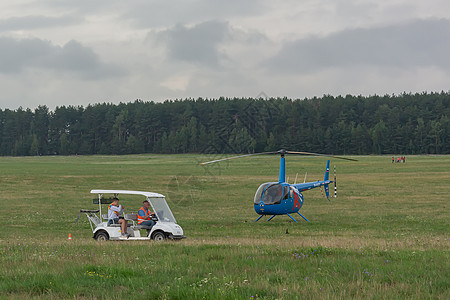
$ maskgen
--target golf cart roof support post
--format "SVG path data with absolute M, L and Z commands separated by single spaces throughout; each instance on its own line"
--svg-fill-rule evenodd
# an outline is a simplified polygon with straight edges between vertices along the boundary
M 94 230 L 91 219 L 88 217 L 89 222 L 92 232 L 94 231 Z
M 100 217 L 100 221 L 102 217 L 102 207 L 101 202 L 102 194 L 98 194 L 99 200 L 99 205 L 100 215 L 99 213 Z

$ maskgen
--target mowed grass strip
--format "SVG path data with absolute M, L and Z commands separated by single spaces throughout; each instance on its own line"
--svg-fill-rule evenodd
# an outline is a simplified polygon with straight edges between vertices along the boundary
M 134 155 L 130 156 L 97 156 L 0 158 L 3 217 L 0 221 L 2 228 L 0 232 L 0 296 L 13 298 L 36 297 L 61 298 L 90 298 L 223 299 L 384 298 L 450 298 L 449 229 L 448 191 L 450 156 L 410 156 L 405 164 L 391 164 L 390 156 L 358 157 L 358 162 L 331 160 L 337 167 L 338 197 L 330 203 L 316 190 L 304 192 L 305 202 L 301 212 L 312 222 L 308 223 L 299 218 L 296 224 L 286 216 L 277 216 L 269 223 L 266 216 L 254 224 L 253 194 L 262 182 L 277 181 L 279 160 L 278 156 L 264 156 L 203 167 L 198 163 L 209 159 L 202 155 Z M 173 212 L 188 238 L 182 241 L 159 244 L 151 242 L 95 242 L 85 216 L 77 226 L 75 222 L 80 208 L 96 209 L 89 191 L 95 188 L 142 190 L 165 194 Z M 289 181 L 302 182 L 307 171 L 308 182 L 323 178 L 326 159 L 319 157 L 288 157 L 286 162 Z M 126 209 L 136 211 L 140 206 L 141 198 L 121 198 Z M 66 240 L 70 232 L 73 240 Z

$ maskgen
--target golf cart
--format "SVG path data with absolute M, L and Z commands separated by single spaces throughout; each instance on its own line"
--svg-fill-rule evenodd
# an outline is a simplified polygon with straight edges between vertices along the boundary
M 124 219 L 128 221 L 127 232 L 129 236 L 126 240 L 149 240 L 162 241 L 166 239 L 180 239 L 185 238 L 182 228 L 177 223 L 163 195 L 156 193 L 139 191 L 117 190 L 91 190 L 91 194 L 97 194 L 99 197 L 94 199 L 94 203 L 99 205 L 99 210 L 89 210 L 81 209 L 77 221 L 82 213 L 86 214 L 93 232 L 93 238 L 99 241 L 112 240 L 122 240 L 121 235 L 121 224 L 109 224 L 107 213 L 107 206 L 102 209 L 102 205 L 109 205 L 112 201 L 113 197 L 120 195 L 142 195 L 151 204 L 151 210 L 156 214 L 153 218 L 155 225 L 151 227 L 137 224 L 137 213 L 127 212 L 123 214 Z M 105 193 L 114 196 L 106 198 Z M 141 230 L 147 232 L 141 237 Z

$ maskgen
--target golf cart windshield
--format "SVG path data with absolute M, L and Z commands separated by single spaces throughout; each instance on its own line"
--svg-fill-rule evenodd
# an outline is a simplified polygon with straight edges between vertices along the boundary
M 153 209 L 157 216 L 159 221 L 168 222 L 172 222 L 176 223 L 176 221 L 165 199 L 166 198 L 162 198 L 158 197 L 159 198 L 148 198 L 149 203 L 150 202 Z

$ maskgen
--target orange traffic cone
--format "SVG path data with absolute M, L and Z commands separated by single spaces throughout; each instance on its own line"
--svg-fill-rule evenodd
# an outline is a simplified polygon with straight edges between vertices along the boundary
M 72 240 L 71 234 L 69 232 L 69 235 L 68 240 Z

